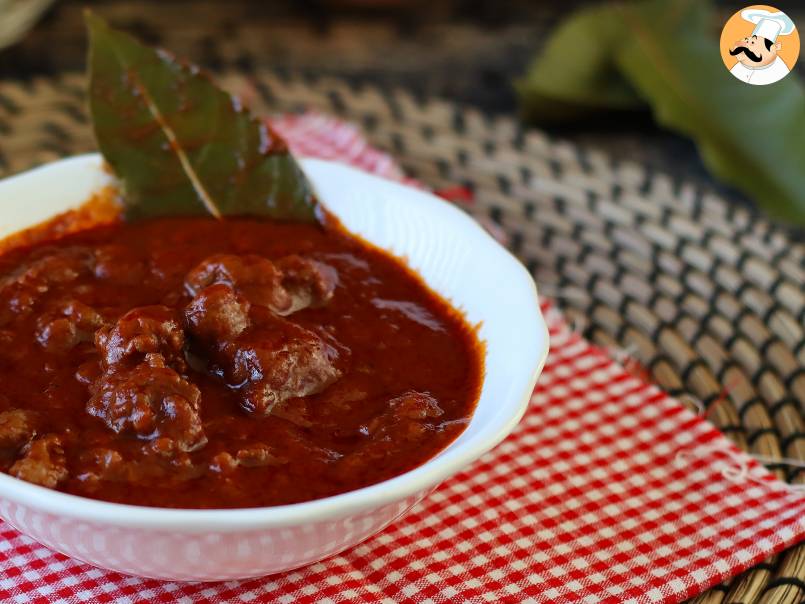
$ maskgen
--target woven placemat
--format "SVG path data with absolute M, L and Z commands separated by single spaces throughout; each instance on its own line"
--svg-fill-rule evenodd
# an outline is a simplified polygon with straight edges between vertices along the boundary
M 223 85 L 244 97 L 255 110 L 264 114 L 311 109 L 337 114 L 360 125 L 373 144 L 391 152 L 410 174 L 436 189 L 460 186 L 473 194 L 466 210 L 498 225 L 510 248 L 530 268 L 544 294 L 554 297 L 569 319 L 591 340 L 614 351 L 628 350 L 646 370 L 644 375 L 695 408 L 703 405 L 707 417 L 741 447 L 771 460 L 767 464 L 781 479 L 805 484 L 805 471 L 772 462 L 784 458 L 805 459 L 805 245 L 790 241 L 785 232 L 745 208 L 733 206 L 689 184 L 631 163 L 616 163 L 604 155 L 549 138 L 537 131 L 523 131 L 514 120 L 488 117 L 443 101 L 417 99 L 403 92 L 366 87 L 355 88 L 338 79 L 302 77 L 259 71 L 250 76 L 233 75 L 222 78 Z M 0 82 L 0 176 L 95 147 L 84 109 L 83 75 L 19 82 Z M 695 602 L 712 604 L 724 602 L 797 604 L 805 599 L 805 545 L 800 545 L 700 596 Z

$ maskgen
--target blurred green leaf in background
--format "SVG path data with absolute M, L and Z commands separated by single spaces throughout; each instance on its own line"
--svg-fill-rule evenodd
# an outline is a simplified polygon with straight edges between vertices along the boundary
M 614 111 L 633 110 L 648 106 L 658 124 L 687 136 L 695 142 L 706 165 L 716 178 L 745 192 L 775 218 L 799 226 L 805 225 L 805 87 L 795 72 L 776 83 L 764 86 L 750 86 L 731 76 L 721 60 L 718 41 L 721 26 L 709 0 L 638 0 L 629 2 L 610 3 L 580 10 L 558 27 L 525 76 L 516 85 L 524 118 L 535 124 L 566 122 Z

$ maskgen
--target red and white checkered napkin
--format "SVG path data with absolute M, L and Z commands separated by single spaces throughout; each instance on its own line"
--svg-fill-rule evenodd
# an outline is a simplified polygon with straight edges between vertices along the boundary
M 787 489 L 751 459 L 736 451 L 716 430 L 657 389 L 638 380 L 568 328 L 557 311 L 545 305 L 553 347 L 526 416 L 511 437 L 464 472 L 445 483 L 405 517 L 370 540 L 341 555 L 297 571 L 256 580 L 213 584 L 179 584 L 140 579 L 95 569 L 53 553 L 2 524 L 0 532 L 0 601 L 203 602 L 468 602 L 679 602 L 805 538 L 805 495 Z M 353 127 L 318 115 L 282 118 L 275 124 L 300 153 L 341 159 L 397 179 L 401 174 L 389 157 L 370 149 Z

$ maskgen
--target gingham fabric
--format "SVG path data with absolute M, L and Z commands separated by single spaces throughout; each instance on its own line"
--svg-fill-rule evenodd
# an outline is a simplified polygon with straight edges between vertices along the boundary
M 668 603 L 681 601 L 805 538 L 805 494 L 790 489 L 728 443 L 720 433 L 653 386 L 646 384 L 569 329 L 556 309 L 544 305 L 553 347 L 524 420 L 503 444 L 436 490 L 409 514 L 372 539 L 339 556 L 293 572 L 250 581 L 209 584 L 182 584 L 141 579 L 95 569 L 54 553 L 0 524 L 0 601 L 5 602 L 433 602 Z M 354 127 L 317 114 L 279 118 L 273 123 L 299 153 L 343 160 L 390 178 L 403 177 L 389 157 L 370 148 Z

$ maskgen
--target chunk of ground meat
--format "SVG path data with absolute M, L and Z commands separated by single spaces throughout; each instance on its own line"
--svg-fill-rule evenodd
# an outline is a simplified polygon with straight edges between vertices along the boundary
M 99 360 L 93 358 L 80 364 L 76 369 L 74 376 L 79 383 L 86 385 L 90 385 L 98 379 L 103 373 Z
M 216 284 L 203 289 L 185 309 L 185 321 L 189 332 L 194 336 L 202 355 L 210 359 L 215 372 L 223 375 L 229 384 L 242 394 L 241 407 L 252 415 L 263 416 L 270 414 L 277 405 L 290 398 L 301 397 L 321 392 L 341 375 L 334 365 L 338 352 L 315 333 L 287 320 L 277 317 L 265 308 L 255 307 L 249 313 L 249 303 L 227 284 Z
M 3 284 L 16 283 L 37 283 L 49 285 L 69 283 L 81 275 L 91 271 L 94 264 L 94 257 L 92 251 L 83 247 L 76 246 L 63 248 L 49 248 L 41 250 L 36 257 L 23 264 L 10 275 L 3 280 Z
M 282 285 L 290 294 L 292 301 L 291 309 L 284 314 L 289 314 L 307 307 L 316 307 L 324 305 L 332 298 L 338 279 L 335 269 L 323 263 L 296 255 L 290 255 L 280 259 L 275 263 L 282 273 Z
M 56 308 L 38 318 L 36 336 L 37 340 L 48 352 L 66 352 L 82 342 L 92 342 L 97 329 L 105 323 L 102 315 L 89 306 L 78 301 L 72 300 L 60 304 Z
M 238 467 L 249 468 L 254 468 L 284 465 L 287 461 L 277 457 L 272 454 L 270 448 L 264 445 L 256 445 L 238 450 L 234 456 L 228 452 L 222 452 L 216 455 L 211 459 L 208 467 L 210 471 L 216 474 L 228 475 L 235 471 Z
M 21 458 L 12 465 L 9 471 L 11 475 L 21 479 L 44 487 L 55 488 L 68 477 L 68 472 L 63 448 L 61 440 L 58 436 L 50 434 L 43 436 L 32 441 L 23 449 Z
M 94 253 L 95 258 L 94 273 L 97 278 L 111 281 L 122 284 L 140 284 L 147 274 L 146 262 L 142 259 L 133 257 L 131 251 L 121 245 L 110 244 L 97 247 Z
M 185 341 L 183 329 L 177 317 L 177 312 L 167 307 L 158 305 L 135 308 L 122 316 L 114 326 L 99 329 L 95 336 L 95 343 L 101 354 L 107 368 L 113 368 L 121 363 L 134 364 L 141 362 L 146 354 L 158 353 L 163 356 L 168 364 L 183 372 L 185 365 L 183 350 Z
M 277 465 L 281 465 L 288 462 L 283 459 L 273 455 L 270 448 L 265 445 L 259 444 L 239 449 L 235 457 L 239 465 L 243 467 L 261 467 Z
M 260 416 L 268 415 L 276 405 L 290 398 L 307 396 L 321 392 L 342 375 L 333 363 L 338 355 L 337 351 L 313 332 L 281 318 L 273 317 L 265 319 L 228 345 L 221 347 L 218 357 L 230 384 L 238 386 L 242 395 L 241 406 L 249 414 Z
M 215 255 L 205 260 L 187 274 L 185 281 L 186 290 L 195 297 L 202 289 L 217 283 L 229 285 L 253 304 L 269 308 L 272 312 L 284 316 L 310 306 L 322 305 L 331 298 L 337 281 L 337 275 L 334 269 L 324 264 L 297 256 L 287 256 L 274 262 L 257 255 Z
M 86 452 L 82 456 L 82 462 L 93 469 L 98 476 L 105 479 L 113 479 L 123 474 L 126 462 L 118 451 L 106 448 L 96 448 Z
M 336 469 L 336 474 L 349 475 L 363 468 L 388 463 L 392 460 L 399 459 L 401 451 L 408 450 L 418 442 L 423 442 L 434 429 L 433 425 L 427 420 L 433 420 L 444 414 L 436 400 L 430 394 L 413 391 L 409 391 L 389 401 L 385 411 L 371 420 L 361 431 L 367 439 L 351 453 L 340 461 Z
M 444 414 L 436 400 L 430 394 L 413 391 L 408 391 L 388 402 L 387 409 L 368 423 L 365 431 L 373 441 L 381 441 L 391 438 L 400 443 L 419 439 L 429 428 L 426 420 L 437 418 Z
M 271 308 L 283 308 L 291 304 L 281 284 L 282 275 L 273 262 L 259 255 L 250 254 L 241 256 L 220 254 L 206 259 L 188 273 L 185 280 L 186 290 L 195 297 L 202 289 L 217 283 L 222 283 L 230 286 L 244 296 L 252 303 Z
M 373 420 L 369 425 L 370 432 L 377 429 L 388 429 L 402 421 L 409 420 L 420 420 L 439 417 L 444 414 L 436 400 L 430 394 L 413 391 L 408 391 L 403 394 L 389 401 L 387 411 Z
M 126 463 L 120 453 L 112 449 L 102 448 L 95 448 L 83 452 L 80 457 L 82 472 L 75 477 L 85 483 L 91 483 L 96 484 L 101 480 L 120 480 L 126 478 Z
M 232 455 L 227 452 L 220 452 L 211 459 L 208 467 L 211 472 L 215 474 L 228 475 L 235 471 L 239 465 L 237 460 Z
M 49 249 L 42 255 L 24 264 L 7 276 L 0 278 L 0 305 L 17 314 L 29 312 L 41 296 L 54 286 L 67 283 L 92 270 L 94 258 L 90 250 L 80 247 L 70 247 L 59 249 Z
M 0 448 L 19 449 L 29 442 L 35 435 L 38 422 L 38 417 L 36 413 L 30 410 L 14 409 L 0 413 Z
M 87 404 L 87 413 L 100 419 L 115 433 L 131 433 L 143 440 L 170 439 L 180 451 L 191 451 L 202 447 L 206 441 L 199 412 L 201 394 L 198 388 L 169 367 L 161 366 L 158 354 L 148 358 L 148 362 L 118 372 L 105 374 L 92 388 L 94 393 Z
M 237 293 L 228 284 L 218 283 L 201 290 L 187 307 L 184 312 L 186 324 L 189 332 L 202 342 L 211 343 L 231 340 L 242 334 L 250 325 L 249 313 L 250 305 L 248 301 Z
M 117 450 L 100 447 L 84 452 L 81 456 L 81 463 L 84 471 L 75 477 L 91 488 L 97 488 L 100 481 L 119 482 L 146 488 L 152 485 L 163 487 L 174 486 L 203 475 L 207 469 L 203 466 L 193 464 L 189 454 L 179 452 L 172 455 L 155 457 L 151 451 L 146 452 L 144 458 L 127 460 Z

